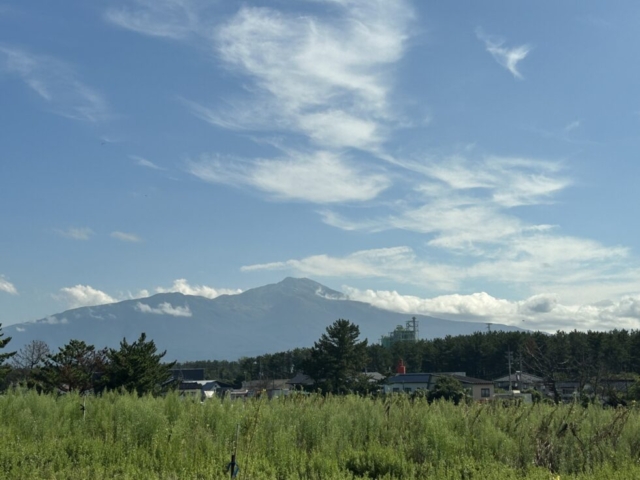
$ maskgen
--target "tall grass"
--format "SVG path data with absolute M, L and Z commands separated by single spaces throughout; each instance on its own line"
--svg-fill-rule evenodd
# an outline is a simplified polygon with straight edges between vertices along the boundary
M 623 479 L 640 478 L 640 412 L 636 409 L 610 409 L 539 405 L 529 406 L 469 405 L 457 406 L 445 402 L 430 404 L 398 395 L 380 399 L 356 397 L 292 397 L 274 400 L 226 401 L 212 400 L 202 403 L 172 394 L 162 398 L 128 396 L 110 393 L 101 397 L 47 396 L 30 391 L 16 391 L 0 396 L 0 478 L 51 479 L 205 479 L 228 478 L 225 468 L 233 448 L 236 426 L 240 425 L 238 447 L 239 479 L 350 479 L 354 478 L 521 479 L 590 478 Z

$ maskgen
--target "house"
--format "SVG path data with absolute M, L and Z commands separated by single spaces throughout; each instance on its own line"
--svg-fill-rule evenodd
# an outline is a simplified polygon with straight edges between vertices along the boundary
M 531 374 L 517 371 L 513 374 L 504 376 L 496 379 L 493 382 L 496 389 L 509 390 L 517 390 L 522 391 L 530 389 L 534 389 L 543 392 L 545 391 L 544 379 L 538 376 Z
M 434 374 L 437 376 L 447 375 L 456 379 L 460 382 L 467 393 L 473 399 L 478 401 L 491 399 L 495 393 L 493 382 L 464 375 L 455 374 L 448 374 Z
M 217 380 L 198 380 L 194 381 L 181 381 L 178 388 L 181 396 L 191 395 L 200 397 L 202 399 L 211 398 L 215 396 L 224 396 L 229 391 L 233 389 L 233 385 Z
M 384 393 L 413 393 L 417 391 L 423 390 L 427 391 L 433 388 L 440 377 L 447 376 L 454 378 L 460 382 L 469 396 L 475 400 L 483 400 L 490 399 L 494 394 L 494 384 L 490 381 L 484 380 L 466 376 L 465 372 L 444 372 L 440 373 L 401 373 L 387 379 L 384 389 Z
M 384 393 L 413 393 L 420 390 L 428 390 L 436 382 L 432 379 L 433 375 L 429 373 L 408 373 L 403 374 L 398 374 L 388 378 L 384 386 Z
M 613 391 L 619 394 L 625 394 L 635 381 L 633 378 L 621 378 L 602 378 L 595 381 L 582 384 L 577 380 L 573 380 L 559 381 L 555 382 L 555 387 L 561 400 L 565 402 L 569 402 L 577 400 L 583 393 L 593 398 L 594 395 L 602 400 L 607 400 L 611 395 Z
M 242 388 L 245 389 L 249 392 L 249 396 L 260 396 L 263 392 L 267 394 L 268 398 L 275 398 L 288 395 L 290 391 L 289 381 L 286 379 L 264 379 L 260 380 L 246 381 L 242 382 Z
M 298 390 L 303 390 L 307 388 L 312 387 L 315 383 L 313 379 L 309 376 L 299 371 L 293 378 L 287 381 L 287 383 L 291 389 Z

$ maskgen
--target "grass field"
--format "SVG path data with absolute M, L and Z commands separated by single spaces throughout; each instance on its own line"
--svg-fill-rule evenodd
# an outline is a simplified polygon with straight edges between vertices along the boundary
M 497 405 L 456 406 L 445 402 L 432 404 L 399 396 L 376 399 L 356 397 L 293 397 L 278 400 L 224 401 L 213 400 L 202 403 L 174 395 L 158 398 L 107 394 L 102 397 L 87 397 L 85 416 L 82 410 L 83 398 L 76 396 L 43 396 L 27 391 L 0 395 L 0 479 L 204 479 L 229 478 L 224 469 L 230 458 L 235 432 L 239 424 L 238 458 L 240 479 L 348 479 L 352 478 L 517 479 L 640 479 L 640 409 L 609 409 L 543 405 L 502 407 Z

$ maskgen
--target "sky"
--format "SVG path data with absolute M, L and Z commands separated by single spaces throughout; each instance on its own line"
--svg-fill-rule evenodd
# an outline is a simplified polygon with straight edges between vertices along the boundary
M 536 330 L 640 328 L 640 222 L 636 221 L 640 141 L 640 62 L 640 3 L 632 1 L 438 2 L 399 0 L 304 0 L 296 1 L 136 0 L 0 2 L 0 322 L 5 325 L 38 319 L 63 310 L 174 291 L 212 298 L 279 281 L 288 276 L 311 278 L 350 297 L 389 310 L 454 319 L 506 323 Z

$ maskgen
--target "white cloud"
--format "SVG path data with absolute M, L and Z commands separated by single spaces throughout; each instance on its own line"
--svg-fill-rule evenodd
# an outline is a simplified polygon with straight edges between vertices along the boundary
M 70 227 L 66 229 L 56 229 L 55 232 L 61 236 L 72 239 L 77 240 L 81 240 L 85 241 L 90 239 L 90 237 L 94 235 L 95 232 L 90 228 L 86 227 Z
M 390 185 L 390 181 L 383 173 L 365 173 L 364 168 L 358 168 L 336 154 L 328 152 L 318 152 L 312 155 L 291 152 L 291 157 L 275 160 L 258 160 L 250 162 L 235 161 L 230 159 L 211 158 L 188 163 L 188 172 L 208 182 L 252 186 L 278 199 L 305 201 L 316 203 L 329 203 L 371 200 Z
M 135 161 L 137 165 L 152 169 L 161 170 L 165 170 L 164 168 L 157 165 L 151 161 L 145 158 L 135 155 L 130 155 L 129 158 Z
M 5 279 L 1 274 L 0 277 L 0 292 L 4 292 L 13 295 L 18 295 L 18 292 L 14 284 Z
M 16 331 L 19 332 L 24 332 L 27 330 L 24 328 L 20 327 L 16 327 Z
M 143 303 L 139 302 L 135 305 L 135 309 L 143 313 L 148 313 L 162 315 L 168 315 L 178 317 L 191 317 L 192 313 L 187 305 L 183 307 L 179 306 L 173 307 L 170 303 L 166 302 L 161 303 L 155 308 Z
M 132 233 L 128 233 L 117 231 L 113 231 L 115 232 L 111 232 L 110 236 L 115 239 L 127 242 L 136 243 L 142 242 L 142 239 L 137 235 Z
M 565 132 L 569 132 L 579 128 L 581 126 L 581 122 L 580 120 L 576 120 L 572 122 L 571 122 L 565 126 L 564 130 Z
M 519 236 L 520 241 L 507 242 L 497 249 L 489 249 L 481 254 L 480 260 L 468 262 L 433 262 L 416 254 L 414 250 L 407 246 L 358 251 L 342 257 L 335 257 L 322 254 L 298 259 L 243 266 L 240 271 L 282 270 L 310 276 L 331 277 L 380 278 L 395 282 L 414 285 L 438 291 L 453 291 L 470 282 L 501 283 L 509 288 L 547 290 L 564 289 L 568 284 L 578 289 L 582 285 L 589 285 L 595 281 L 606 282 L 620 281 L 625 274 L 624 265 L 628 251 L 620 247 L 605 247 L 596 242 L 577 238 L 537 234 L 529 237 Z M 635 278 L 640 283 L 640 273 Z
M 111 8 L 106 11 L 105 20 L 122 28 L 134 31 L 141 34 L 172 39 L 184 39 L 199 30 L 199 20 L 196 1 L 190 0 L 133 0 L 134 8 L 129 7 Z
M 404 246 L 398 247 L 358 251 L 344 257 L 334 257 L 327 255 L 316 255 L 297 260 L 242 266 L 240 271 L 247 272 L 265 270 L 288 270 L 304 276 L 331 277 L 382 278 L 387 278 L 400 283 L 421 283 L 430 284 L 439 288 L 449 290 L 457 287 L 460 274 L 456 269 L 440 264 L 419 260 L 411 248 Z
M 109 118 L 109 110 L 106 100 L 99 92 L 80 81 L 72 68 L 68 65 L 52 57 L 33 54 L 27 51 L 16 47 L 5 45 L 0 45 L 0 69 L 20 77 L 55 113 L 72 119 L 96 122 Z
M 274 118 L 287 128 L 304 132 L 323 146 L 350 146 L 367 149 L 375 147 L 379 140 L 377 123 L 389 117 L 388 95 L 391 81 L 384 71 L 385 67 L 398 61 L 403 55 L 408 34 L 408 24 L 412 16 L 411 8 L 404 1 L 388 2 L 359 1 L 333 2 L 340 14 L 330 18 L 284 14 L 267 8 L 243 8 L 219 30 L 216 39 L 220 55 L 230 65 L 253 77 L 258 90 L 256 102 L 269 114 L 257 118 L 259 122 Z M 243 106 L 237 106 L 236 111 L 229 112 L 232 122 L 242 124 L 248 119 Z M 345 130 L 336 129 L 336 120 L 342 120 Z
M 371 219 L 361 217 L 353 221 L 334 211 L 321 211 L 325 223 L 347 230 L 379 231 L 393 229 L 400 229 L 430 234 L 429 245 L 474 255 L 486 253 L 488 248 L 501 248 L 521 237 L 551 230 L 553 226 L 542 224 L 527 224 L 511 213 L 512 207 L 551 203 L 554 194 L 566 188 L 572 182 L 560 175 L 561 165 L 557 163 L 530 159 L 488 156 L 474 161 L 458 156 L 442 160 L 430 159 L 422 164 L 409 165 L 414 172 L 415 189 L 394 204 L 389 215 Z
M 529 45 L 523 45 L 511 48 L 504 47 L 504 41 L 487 35 L 483 33 L 482 29 L 478 28 L 476 31 L 478 38 L 484 42 L 487 50 L 499 64 L 511 72 L 514 77 L 521 79 L 523 78 L 517 67 L 519 62 L 525 59 L 531 50 Z
M 117 300 L 104 292 L 96 289 L 88 285 L 81 285 L 79 284 L 72 287 L 65 287 L 60 290 L 60 294 L 53 296 L 57 299 L 66 302 L 69 308 L 75 308 L 113 303 L 115 303 Z
M 67 324 L 69 320 L 65 317 L 59 318 L 55 316 L 49 316 L 44 319 L 40 322 L 54 325 L 55 324 Z
M 640 327 L 640 296 L 628 296 L 603 305 L 565 305 L 560 303 L 556 294 L 539 294 L 520 301 L 513 301 L 494 297 L 484 292 L 462 295 L 446 295 L 428 298 L 400 294 L 396 291 L 361 290 L 346 286 L 342 288 L 348 299 L 364 302 L 386 310 L 409 314 L 420 314 L 455 320 L 477 321 L 507 324 L 535 330 L 554 331 L 559 329 L 602 330 L 617 328 L 627 328 L 636 329 Z
M 333 8 L 325 10 L 324 15 L 305 13 L 286 14 L 271 8 L 243 7 L 227 21 L 213 28 L 193 28 L 190 22 L 182 22 L 182 26 L 203 36 L 205 42 L 212 41 L 219 57 L 233 71 L 249 77 L 245 90 L 233 98 L 226 98 L 224 105 L 212 108 L 190 100 L 183 101 L 195 115 L 216 126 L 233 129 L 279 131 L 302 134 L 313 144 L 323 149 L 355 148 L 377 153 L 397 115 L 391 110 L 388 98 L 392 85 L 390 67 L 403 57 L 409 35 L 409 26 L 413 13 L 408 3 L 402 0 L 391 2 L 360 0 L 341 1 L 323 0 Z
M 232 295 L 242 293 L 242 290 L 238 289 L 217 289 L 204 285 L 190 285 L 186 279 L 178 279 L 174 281 L 172 286 L 168 288 L 158 287 L 155 289 L 157 293 L 167 293 L 174 292 L 181 293 L 185 295 L 201 296 L 206 298 L 213 299 L 221 295 Z
M 135 293 L 127 292 L 118 294 L 113 296 L 87 285 L 77 285 L 73 287 L 66 287 L 61 289 L 59 294 L 53 295 L 54 298 L 67 304 L 68 308 L 76 308 L 114 303 L 126 300 L 132 300 L 150 297 L 150 292 L 144 288 Z M 168 288 L 158 287 L 155 289 L 156 293 L 178 292 L 187 295 L 201 296 L 211 299 L 215 298 L 221 295 L 232 295 L 242 293 L 241 289 L 216 289 L 203 285 L 191 285 L 184 279 L 178 279 L 174 281 L 172 286 Z M 88 314 L 97 318 L 93 311 Z

